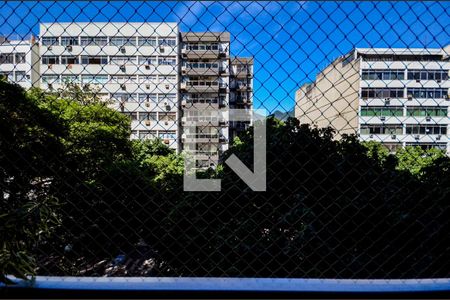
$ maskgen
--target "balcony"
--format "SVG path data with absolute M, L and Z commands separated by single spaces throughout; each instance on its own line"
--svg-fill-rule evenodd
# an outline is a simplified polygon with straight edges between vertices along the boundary
M 182 55 L 187 58 L 194 59 L 200 59 L 198 58 L 205 59 L 212 59 L 220 57 L 226 57 L 228 53 L 229 52 L 225 50 L 221 50 L 217 47 L 218 48 L 213 48 L 205 49 L 207 48 L 200 49 L 188 48 L 190 49 L 183 48 L 182 51 Z
M 180 87 L 182 89 L 187 91 L 191 93 L 199 93 L 212 92 L 216 92 L 220 90 L 221 89 L 226 89 L 228 84 L 224 83 L 220 83 L 217 81 L 199 81 L 197 80 L 193 81 L 189 81 L 181 82 Z
M 226 72 L 226 69 L 221 68 L 219 64 L 218 63 L 198 62 L 189 62 L 191 63 L 187 63 L 183 64 L 182 68 L 182 72 L 187 75 L 194 75 L 213 76 L 217 76 Z
M 219 142 L 219 138 L 218 134 L 202 133 L 198 133 L 196 134 L 183 134 L 182 139 L 183 143 L 217 143 Z

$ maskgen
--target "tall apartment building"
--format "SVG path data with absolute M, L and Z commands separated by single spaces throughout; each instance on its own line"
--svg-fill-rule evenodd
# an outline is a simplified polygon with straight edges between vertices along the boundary
M 253 64 L 254 66 L 253 58 L 248 57 L 232 57 L 230 63 L 231 67 L 230 72 L 230 108 L 244 110 L 248 111 L 249 116 L 251 116 L 253 107 Z M 251 124 L 251 122 L 236 122 L 230 121 L 230 139 L 232 139 L 238 135 L 242 131 L 246 130 Z
M 29 88 L 33 85 L 37 85 L 37 81 L 39 80 L 39 57 L 38 48 L 34 41 L 34 37 L 27 41 L 11 41 L 4 37 L 0 37 L 0 76 L 4 77 L 9 81 L 14 82 L 25 88 Z
M 362 141 L 377 141 L 382 143 L 393 153 L 400 147 L 414 145 L 424 148 L 436 147 L 445 150 L 450 154 L 450 142 L 448 128 L 450 123 L 449 112 L 450 101 L 449 96 L 450 45 L 443 49 L 402 49 L 358 48 L 334 61 L 317 75 L 315 82 L 303 85 L 296 93 L 295 116 L 303 123 L 307 123 L 322 127 L 330 126 L 336 130 L 339 138 L 342 134 L 357 134 Z
M 40 25 L 40 38 L 39 42 L 41 88 L 57 90 L 66 82 L 86 84 L 97 90 L 102 98 L 112 101 L 111 106 L 125 114 L 131 118 L 132 138 L 146 139 L 159 137 L 169 146 L 174 149 L 179 149 L 178 128 L 178 74 L 179 58 L 178 54 L 179 36 L 177 23 L 44 23 Z
M 218 164 L 220 154 L 228 149 L 229 141 L 241 131 L 248 127 L 249 122 L 232 122 L 229 118 L 229 109 L 246 109 L 250 112 L 252 107 L 253 91 L 253 58 L 230 57 L 230 36 L 228 32 L 187 32 L 181 34 L 181 78 L 180 88 L 182 115 L 181 125 L 189 124 L 190 121 L 196 121 L 196 127 L 183 126 L 182 145 L 183 151 L 197 155 L 197 167 L 207 167 Z
M 196 32 L 181 33 L 181 54 L 182 62 L 181 69 L 182 79 L 180 85 L 183 117 L 180 124 L 184 127 L 182 137 L 183 151 L 197 155 L 197 167 L 206 167 L 217 164 L 220 153 L 228 149 L 229 135 L 229 113 L 230 69 L 229 65 L 230 45 L 230 33 Z M 191 121 L 195 121 L 196 127 L 187 128 Z

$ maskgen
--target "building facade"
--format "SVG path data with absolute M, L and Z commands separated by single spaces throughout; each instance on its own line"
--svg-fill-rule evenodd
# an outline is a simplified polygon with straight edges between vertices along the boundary
M 39 30 L 39 39 L 26 42 L 3 41 L 0 47 L 1 62 L 0 71 L 11 81 L 16 81 L 26 88 L 36 86 L 49 91 L 58 91 L 70 83 L 89 87 L 102 99 L 108 102 L 111 107 L 129 116 L 131 123 L 131 139 L 147 139 L 160 138 L 165 144 L 179 152 L 184 151 L 196 155 L 198 167 L 208 167 L 217 164 L 221 153 L 227 150 L 231 138 L 248 127 L 249 122 L 229 122 L 229 108 L 252 109 L 253 58 L 230 57 L 230 34 L 226 32 L 179 32 L 178 23 L 41 23 Z M 195 129 L 188 128 L 185 123 L 196 120 L 197 125 Z
M 29 88 L 33 85 L 36 85 L 39 80 L 39 58 L 38 47 L 33 37 L 27 41 L 11 41 L 4 37 L 0 37 L 0 76 L 4 77 L 9 81 L 14 82 L 25 88 Z
M 315 82 L 303 85 L 296 93 L 295 116 L 303 123 L 307 123 L 322 127 L 331 127 L 336 130 L 338 138 L 345 134 L 357 134 L 362 141 L 379 141 L 393 153 L 399 148 L 411 145 L 426 148 L 434 147 L 445 150 L 450 154 L 449 123 L 449 109 L 450 103 L 449 94 L 450 46 L 443 49 L 355 49 L 334 61 L 317 75 Z
M 179 147 L 178 134 L 178 57 L 178 27 L 176 23 L 43 23 L 40 27 L 39 51 L 40 55 L 40 84 L 42 88 L 58 90 L 67 82 L 74 82 L 94 88 L 102 98 L 110 101 L 112 107 L 129 116 L 131 120 L 132 139 L 161 138 L 163 142 L 177 151 Z

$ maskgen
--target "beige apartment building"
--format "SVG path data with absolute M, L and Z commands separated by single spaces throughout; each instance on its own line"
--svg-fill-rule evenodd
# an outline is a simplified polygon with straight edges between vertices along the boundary
M 362 141 L 379 141 L 393 152 L 400 147 L 412 145 L 424 148 L 436 147 L 450 152 L 450 141 L 448 133 L 449 119 L 449 94 L 450 82 L 449 77 L 450 63 L 449 59 L 450 47 L 442 49 L 404 49 L 358 48 L 334 61 L 318 74 L 314 82 L 305 84 L 296 92 L 295 116 L 303 123 L 311 124 L 318 127 L 331 127 L 335 129 L 339 138 L 344 134 L 357 134 Z

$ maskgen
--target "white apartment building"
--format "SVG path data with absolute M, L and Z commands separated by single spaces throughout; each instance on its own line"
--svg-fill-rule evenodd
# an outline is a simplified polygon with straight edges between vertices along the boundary
M 356 133 L 362 141 L 379 141 L 394 153 L 399 147 L 412 145 L 424 148 L 436 147 L 445 150 L 450 154 L 449 123 L 450 125 L 449 110 L 450 103 L 449 94 L 450 46 L 443 49 L 403 49 L 357 48 L 333 62 L 317 75 L 315 82 L 303 85 L 297 92 L 295 114 L 301 123 L 308 123 L 323 127 L 331 126 L 337 131 L 338 135 Z
M 44 23 L 40 25 L 40 36 L 39 43 L 41 84 L 41 88 L 58 90 L 66 81 L 86 84 L 98 90 L 99 95 L 105 99 L 112 100 L 112 107 L 128 115 L 131 119 L 132 138 L 146 139 L 159 137 L 166 144 L 177 151 L 179 147 L 178 130 L 178 72 L 179 61 L 178 52 L 179 36 L 177 23 L 97 23 Z
M 253 58 L 230 57 L 230 34 L 226 32 L 192 32 L 180 33 L 177 23 L 107 23 L 97 22 L 81 23 L 40 23 L 39 40 L 27 42 L 4 41 L 0 46 L 1 60 L 0 71 L 12 81 L 20 82 L 26 89 L 32 85 L 50 91 L 59 91 L 68 82 L 90 87 L 113 108 L 127 115 L 131 120 L 131 139 L 146 139 L 159 138 L 167 145 L 175 150 L 194 154 L 198 160 L 197 167 L 202 168 L 217 165 L 221 154 L 228 149 L 230 140 L 247 127 L 251 122 L 229 122 L 229 108 L 239 108 L 251 111 L 253 100 Z M 194 120 L 198 125 L 193 132 L 185 125 Z
M 34 42 L 34 38 L 28 41 L 11 41 L 4 37 L 0 37 L 0 76 L 4 77 L 9 81 L 14 82 L 25 88 L 29 88 L 33 85 L 35 85 L 39 79 L 39 56 L 38 49 Z

